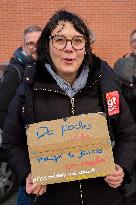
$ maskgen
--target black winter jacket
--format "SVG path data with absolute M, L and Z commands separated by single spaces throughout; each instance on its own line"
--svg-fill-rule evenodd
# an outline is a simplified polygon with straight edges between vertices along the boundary
M 125 98 L 128 104 L 130 110 L 136 122 L 136 55 L 132 54 L 128 57 L 126 57 L 118 59 L 114 66 L 114 70 L 116 74 L 117 74 L 120 79 L 122 87 L 122 91 L 123 95 Z
M 106 113 L 109 130 L 111 139 L 115 141 L 115 145 L 113 151 L 115 163 L 119 164 L 127 173 L 131 173 L 133 168 L 136 157 L 136 128 L 125 101 L 122 96 L 120 90 L 115 74 L 108 65 L 97 57 L 93 56 L 92 70 L 90 70 L 86 87 L 79 92 L 72 98 L 68 97 L 57 85 L 55 81 L 42 64 L 36 64 L 36 72 L 34 67 L 30 69 L 35 71 L 33 75 L 26 76 L 26 80 L 19 88 L 10 106 L 7 120 L 6 120 L 3 137 L 3 142 L 8 152 L 10 165 L 21 183 L 24 183 L 27 176 L 31 171 L 27 147 L 25 129 L 26 124 L 48 120 L 52 120 L 71 116 L 72 115 L 76 115 L 99 112 L 101 111 Z M 38 204 L 42 204 L 51 205 L 55 204 L 60 205 L 69 205 L 67 204 L 76 205 L 82 204 L 91 205 L 89 204 L 98 205 L 125 205 L 124 197 L 121 193 L 120 188 L 114 189 L 109 187 L 103 178 L 97 178 L 95 179 L 90 179 L 79 181 L 49 185 L 47 187 L 47 193 L 41 197 L 38 198 Z M 112 92 L 114 91 L 118 91 L 120 97 L 119 104 L 119 108 L 120 112 L 109 116 L 108 113 L 108 108 L 106 98 L 106 93 Z M 96 193 L 99 197 L 97 198 Z
M 6 70 L 4 74 L 2 82 L 0 84 L 0 128 L 3 129 L 4 124 L 8 109 L 10 103 L 12 99 L 16 92 L 17 87 L 20 85 L 23 80 L 23 77 L 26 65 L 32 65 L 34 62 L 34 60 L 29 57 L 25 56 L 22 52 L 22 48 L 18 48 L 14 53 L 12 58 L 11 58 Z

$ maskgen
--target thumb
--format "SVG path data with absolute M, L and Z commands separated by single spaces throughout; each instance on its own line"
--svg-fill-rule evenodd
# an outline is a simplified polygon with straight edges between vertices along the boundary
M 123 170 L 119 165 L 115 164 L 115 167 L 116 171 Z
M 27 185 L 26 183 L 26 191 L 29 195 L 30 194 L 36 189 L 38 185 L 37 184 L 33 184 L 29 185 L 31 184 Z

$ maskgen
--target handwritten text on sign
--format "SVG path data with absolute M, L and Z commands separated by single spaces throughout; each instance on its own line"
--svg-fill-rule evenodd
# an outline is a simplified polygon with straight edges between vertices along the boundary
M 104 116 L 98 113 L 91 113 L 86 115 L 74 116 L 70 117 L 66 119 L 60 119 L 56 120 L 48 121 L 32 124 L 27 130 L 28 146 L 31 165 L 32 171 L 33 180 L 40 184 L 48 184 L 64 182 L 84 179 L 89 178 L 93 178 L 99 176 L 105 176 L 113 172 L 115 168 L 108 129 L 106 120 Z

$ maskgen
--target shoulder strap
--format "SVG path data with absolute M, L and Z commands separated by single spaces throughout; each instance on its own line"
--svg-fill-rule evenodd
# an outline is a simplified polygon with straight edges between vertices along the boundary
M 21 83 L 23 79 L 23 71 L 21 71 L 20 66 L 15 65 L 11 64 L 9 64 L 9 66 L 15 69 L 16 69 L 17 72 L 19 77 L 19 82 Z

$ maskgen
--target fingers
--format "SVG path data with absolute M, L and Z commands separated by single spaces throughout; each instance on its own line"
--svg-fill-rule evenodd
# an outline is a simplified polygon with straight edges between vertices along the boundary
M 116 163 L 115 168 L 116 170 L 114 174 L 112 175 L 118 176 L 116 175 L 120 176 L 123 176 L 124 178 L 124 172 L 122 168 L 118 165 Z
M 32 177 L 31 172 L 26 179 L 26 192 L 29 194 L 41 195 L 46 192 L 46 186 L 42 185 L 33 184 L 33 182 Z
M 122 179 L 117 181 L 111 180 L 111 181 L 106 179 L 105 177 L 105 180 L 108 184 L 110 187 L 115 188 L 119 187 L 122 183 L 123 180 Z
M 46 186 L 42 185 L 37 185 L 36 189 L 34 190 L 32 190 L 34 191 L 30 193 L 37 195 L 41 195 L 45 193 L 46 191 Z
M 46 187 L 44 186 L 42 186 L 39 191 L 38 195 L 42 195 L 42 194 L 46 193 Z
M 36 189 L 37 185 L 35 183 L 34 185 L 32 179 L 32 175 L 30 172 L 28 176 L 26 179 L 26 191 L 29 195 L 30 194 Z
M 37 188 L 37 184 L 31 184 L 33 185 L 27 184 L 26 185 L 26 192 L 29 194 L 33 193 L 36 188 Z
M 109 186 L 115 188 L 119 187 L 122 183 L 123 182 L 124 174 L 123 169 L 118 165 L 115 166 L 116 169 L 113 174 L 105 177 L 105 181 L 107 182 Z
M 33 184 L 32 186 L 27 186 L 27 183 L 26 185 L 26 192 L 29 194 L 41 195 L 45 193 L 46 193 L 46 186 L 42 185 Z
M 114 176 L 116 175 L 111 175 L 106 177 L 107 180 L 117 182 L 123 180 L 124 174 L 120 175 Z

